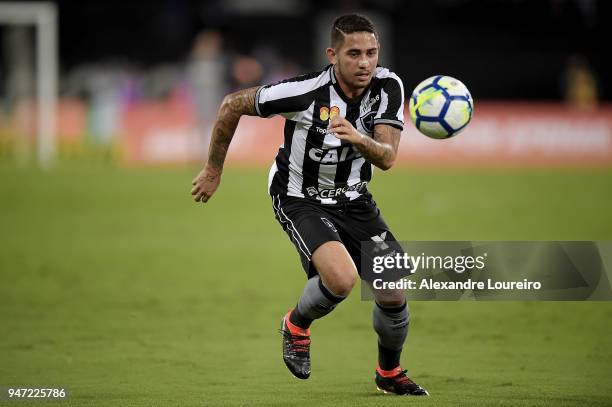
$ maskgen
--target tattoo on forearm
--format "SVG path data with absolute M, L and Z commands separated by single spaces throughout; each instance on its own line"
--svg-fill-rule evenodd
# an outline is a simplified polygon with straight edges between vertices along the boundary
M 219 174 L 207 174 L 205 177 L 206 181 L 212 182 L 213 181 L 219 177 Z
M 390 126 L 384 125 L 380 125 L 375 128 L 374 138 L 366 137 L 363 138 L 361 143 L 355 146 L 364 158 L 376 166 L 383 169 L 388 169 L 393 162 L 398 148 L 401 133 L 400 130 Z
M 255 104 L 255 96 L 259 87 L 254 87 L 233 93 L 227 96 L 221 105 L 218 113 L 216 122 L 213 128 L 209 150 L 208 163 L 211 167 L 221 170 L 223 166 L 227 153 L 230 144 L 240 119 L 241 115 L 256 115 Z

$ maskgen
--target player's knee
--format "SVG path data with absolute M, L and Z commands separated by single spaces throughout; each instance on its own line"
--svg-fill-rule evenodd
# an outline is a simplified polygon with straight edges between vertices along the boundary
M 384 300 L 380 301 L 377 301 L 378 304 L 385 308 L 396 308 L 400 307 L 404 304 L 405 300 Z
M 402 306 L 406 301 L 405 291 L 398 289 L 377 289 L 370 283 L 369 287 L 374 296 L 375 300 L 377 304 L 384 308 L 397 308 Z
M 338 296 L 344 297 L 348 296 L 356 283 L 358 276 L 356 270 L 352 269 L 346 269 L 342 270 L 339 270 L 335 273 L 333 278 L 326 282 L 327 286 L 332 293 Z
M 397 308 L 403 306 L 406 301 L 405 294 L 402 290 L 390 290 L 383 292 L 375 292 L 375 298 L 377 303 L 381 306 L 385 308 Z

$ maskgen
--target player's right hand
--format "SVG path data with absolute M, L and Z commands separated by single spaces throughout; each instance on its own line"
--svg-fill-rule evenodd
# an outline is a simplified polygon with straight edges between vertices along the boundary
M 221 175 L 221 171 L 215 169 L 206 165 L 193 180 L 192 183 L 193 187 L 191 191 L 191 194 L 196 202 L 202 201 L 200 202 L 206 203 L 212 196 L 214 194 L 220 183 Z

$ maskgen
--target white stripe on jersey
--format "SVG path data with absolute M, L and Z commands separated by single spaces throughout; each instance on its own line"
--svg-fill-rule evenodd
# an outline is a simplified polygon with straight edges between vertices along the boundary
M 319 176 L 318 180 L 319 188 L 325 189 L 334 188 L 335 186 L 335 179 L 336 171 L 338 166 L 337 163 L 331 164 L 325 164 L 321 163 L 319 170 Z M 347 105 L 338 94 L 334 88 L 330 86 L 330 107 L 335 106 L 339 108 L 340 114 L 341 117 L 345 117 L 347 112 Z M 341 146 L 341 140 L 336 137 L 334 133 L 327 133 L 324 138 L 322 146 L 323 149 L 327 149 L 336 148 Z
M 376 119 L 380 119 L 383 113 L 387 110 L 388 104 L 389 99 L 387 93 L 383 90 L 381 90 L 381 99 L 379 111 L 374 118 L 376 121 Z
M 298 176 L 302 174 L 306 143 L 306 142 L 311 124 L 306 126 L 296 125 L 292 138 L 289 160 L 289 175 L 287 191 L 287 195 L 297 197 L 304 197 L 302 191 L 303 177 Z M 315 103 L 313 102 L 306 111 L 297 113 L 296 116 L 298 115 L 309 123 L 312 123 L 312 119 Z
M 294 114 L 294 118 L 293 120 L 298 123 L 309 123 L 311 124 L 307 126 L 309 130 L 310 128 L 313 120 L 314 108 L 315 102 L 313 101 L 309 107 L 305 110 L 301 112 L 297 112 Z
M 361 181 L 361 171 L 362 165 L 372 165 L 368 162 L 362 157 L 354 160 L 351 164 L 351 171 L 347 183 L 349 186 L 357 184 Z M 351 200 L 353 200 L 360 196 L 360 193 L 356 191 L 349 191 L 344 194 Z
M 263 104 L 270 101 L 288 98 L 304 94 L 325 85 L 329 80 L 327 71 L 323 71 L 320 75 L 315 78 L 299 81 L 289 81 L 280 83 L 270 87 L 261 87 L 256 94 L 255 103 L 257 113 L 261 116 L 259 109 L 260 104 Z M 289 120 L 297 120 L 296 116 L 301 112 L 282 112 L 279 114 Z M 267 117 L 275 116 L 273 114 Z
M 339 108 L 340 113 L 339 113 L 341 117 L 346 117 L 347 111 L 347 105 L 338 94 L 334 88 L 330 86 L 330 107 L 335 106 Z M 339 147 L 341 144 L 341 140 L 336 137 L 334 133 L 327 133 L 325 136 L 322 148 L 328 149 L 330 148 Z M 328 126 L 329 129 L 329 123 Z

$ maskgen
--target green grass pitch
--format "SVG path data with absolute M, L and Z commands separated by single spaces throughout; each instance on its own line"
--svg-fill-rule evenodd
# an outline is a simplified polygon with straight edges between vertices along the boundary
M 414 379 L 430 391 L 430 398 L 401 398 L 377 393 L 373 381 L 377 343 L 371 327 L 371 303 L 360 302 L 358 290 L 330 316 L 313 324 L 312 379 L 302 382 L 290 376 L 281 359 L 278 329 L 281 315 L 295 303 L 305 280 L 295 250 L 274 219 L 266 188 L 266 169 L 227 169 L 215 198 L 204 207 L 191 201 L 189 190 L 196 169 L 125 169 L 103 166 L 65 165 L 47 173 L 0 164 L 0 386 L 64 386 L 72 393 L 68 400 L 43 405 L 82 406 L 118 405 L 125 406 L 394 406 L 398 405 L 473 406 L 612 406 L 612 302 L 411 302 L 412 323 L 402 362 Z M 612 240 L 612 171 L 600 170 L 411 170 L 398 168 L 386 173 L 376 172 L 371 189 L 395 235 L 404 240 Z M 0 404 L 41 405 L 39 401 Z

